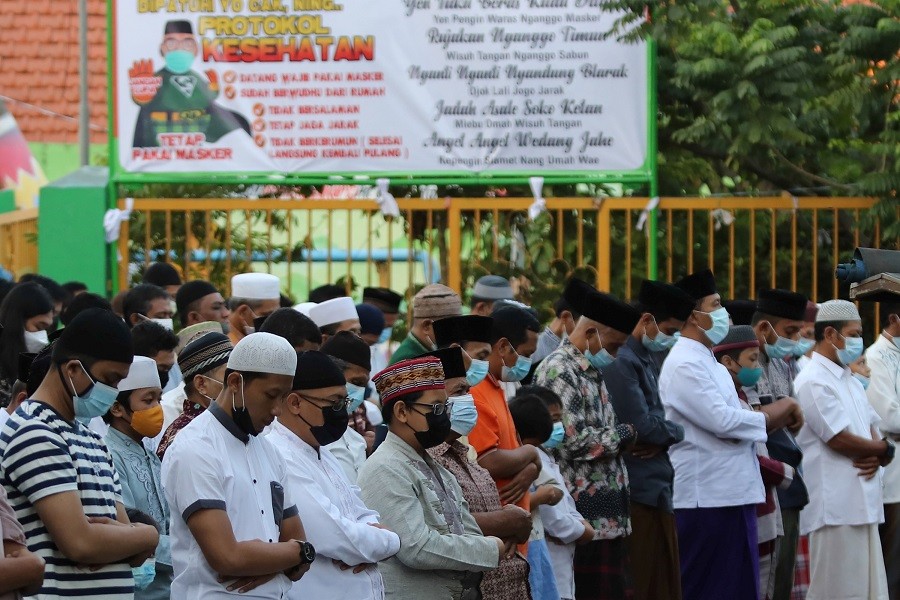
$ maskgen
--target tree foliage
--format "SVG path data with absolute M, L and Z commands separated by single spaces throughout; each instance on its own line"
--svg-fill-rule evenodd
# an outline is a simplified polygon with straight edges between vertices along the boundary
M 652 4 L 643 0 L 610 0 L 607 10 L 626 11 L 615 32 L 626 40 L 648 35 L 656 41 L 658 50 L 660 183 L 662 194 L 680 195 L 693 193 L 705 183 L 714 191 L 731 191 L 721 182 L 741 178 L 737 191 L 784 190 L 796 195 L 872 195 L 884 200 L 878 211 L 888 224 L 882 230 L 883 241 L 894 244 L 900 237 L 897 209 L 900 178 L 900 24 L 897 0 L 871 0 L 851 3 L 845 0 L 675 0 Z

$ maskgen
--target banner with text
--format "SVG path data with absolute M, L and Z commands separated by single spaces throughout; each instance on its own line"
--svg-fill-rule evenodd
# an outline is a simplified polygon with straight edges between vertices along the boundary
M 606 37 L 617 15 L 602 11 L 603 0 L 112 0 L 115 28 L 114 93 L 119 166 L 125 172 L 408 172 L 541 172 L 630 171 L 644 168 L 648 150 L 648 56 L 646 43 L 624 44 Z

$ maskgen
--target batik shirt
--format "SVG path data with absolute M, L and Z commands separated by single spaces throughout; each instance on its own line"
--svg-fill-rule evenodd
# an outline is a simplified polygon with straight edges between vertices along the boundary
M 566 435 L 564 442 L 552 451 L 580 514 L 589 521 L 597 532 L 597 539 L 613 539 L 629 535 L 631 531 L 629 507 L 629 481 L 622 455 L 623 450 L 634 438 L 634 428 L 618 422 L 601 374 L 569 340 L 565 341 L 542 362 L 536 373 L 535 382 L 554 391 L 562 399 L 563 407 L 562 421 L 565 427 Z
M 200 404 L 188 400 L 184 400 L 182 414 L 177 417 L 165 431 L 157 449 L 156 453 L 160 460 L 163 460 L 166 451 L 174 440 L 176 435 L 194 419 L 207 409 Z

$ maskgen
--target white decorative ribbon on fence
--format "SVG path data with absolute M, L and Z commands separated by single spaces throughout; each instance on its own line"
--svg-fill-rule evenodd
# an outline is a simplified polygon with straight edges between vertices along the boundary
M 658 196 L 650 199 L 646 206 L 642 211 L 637 221 L 636 226 L 636 231 L 642 231 L 646 222 L 648 219 L 651 212 L 656 209 L 660 202 L 660 198 Z
M 400 216 L 399 208 L 394 196 L 389 193 L 390 178 L 380 178 L 376 180 L 376 200 L 382 213 L 385 218 L 391 217 L 391 218 Z
M 431 184 L 432 185 L 424 185 L 420 186 L 420 199 L 438 199 L 437 190 L 439 186 Z
M 125 209 L 121 210 L 117 208 L 107 210 L 104 216 L 103 223 L 105 233 L 106 243 L 112 243 L 117 242 L 120 236 L 121 225 L 129 220 L 133 208 L 134 202 L 134 198 L 125 198 Z
M 534 221 L 540 214 L 546 211 L 546 202 L 542 195 L 544 179 L 543 177 L 529 177 L 529 184 L 534 198 L 534 202 L 530 206 L 528 210 L 529 218 Z

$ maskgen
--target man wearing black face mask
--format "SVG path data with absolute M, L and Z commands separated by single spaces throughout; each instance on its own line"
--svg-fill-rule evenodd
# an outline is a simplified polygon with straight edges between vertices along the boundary
M 181 517 L 171 519 L 172 557 L 175 576 L 171 596 L 188 600 L 231 597 L 227 592 L 245 592 L 253 588 L 257 598 L 280 598 L 290 591 L 292 584 L 307 571 L 316 553 L 307 541 L 287 482 L 286 466 L 280 454 L 258 434 L 280 414 L 285 397 L 291 392 L 298 356 L 286 339 L 266 333 L 254 333 L 243 338 L 232 350 L 226 368 L 224 389 L 206 411 L 183 428 L 167 451 L 162 470 L 162 482 L 171 511 Z
M 292 390 L 285 400 L 281 413 L 267 438 L 278 450 L 286 462 L 288 471 L 288 489 L 294 497 L 309 540 L 316 548 L 319 558 L 304 578 L 295 584 L 287 597 L 291 599 L 330 597 L 339 588 L 344 598 L 359 600 L 380 597 L 383 584 L 377 563 L 396 554 L 400 547 L 400 537 L 378 524 L 379 514 L 368 509 L 363 502 L 358 489 L 346 476 L 342 467 L 327 447 L 341 436 L 348 425 L 346 408 L 348 400 L 345 378 L 341 370 L 328 355 L 317 351 L 300 352 Z
M 372 378 L 381 397 L 383 416 L 390 429 L 385 440 L 365 463 L 359 474 L 359 484 L 365 504 L 381 513 L 384 524 L 399 535 L 402 545 L 396 556 L 383 562 L 380 567 L 384 579 L 386 595 L 399 600 L 426 598 L 434 600 L 454 600 L 480 597 L 478 590 L 482 572 L 496 568 L 506 551 L 505 543 L 497 537 L 485 537 L 463 501 L 461 488 L 452 474 L 433 460 L 426 450 L 444 442 L 451 429 L 442 363 L 435 356 L 397 362 Z

